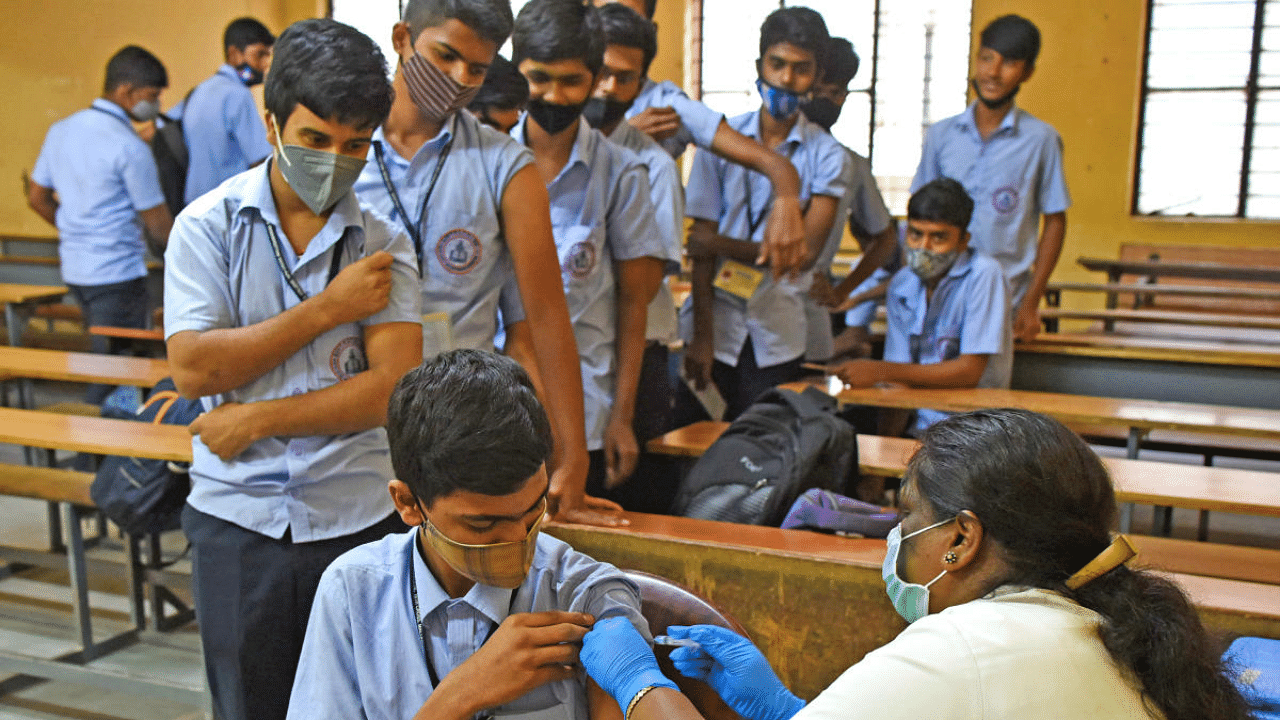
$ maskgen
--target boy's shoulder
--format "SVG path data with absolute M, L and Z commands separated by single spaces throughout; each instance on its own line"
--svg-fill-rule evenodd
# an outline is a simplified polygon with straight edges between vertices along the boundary
M 400 585 L 395 584 L 403 577 L 407 578 L 406 554 L 417 535 L 417 527 L 402 533 L 395 533 L 348 550 L 333 561 L 324 572 L 323 584 L 331 587 L 335 584 L 345 589 L 344 594 L 350 597 L 354 596 L 373 597 Z

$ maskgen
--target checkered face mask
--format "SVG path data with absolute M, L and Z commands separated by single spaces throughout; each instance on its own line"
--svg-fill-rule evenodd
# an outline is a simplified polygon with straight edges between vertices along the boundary
M 462 575 L 480 584 L 507 589 L 514 589 L 520 586 L 531 568 L 536 548 L 536 541 L 545 517 L 546 501 L 544 497 L 542 509 L 523 541 L 473 545 L 459 543 L 447 537 L 425 517 L 421 527 L 426 542 L 449 566 Z

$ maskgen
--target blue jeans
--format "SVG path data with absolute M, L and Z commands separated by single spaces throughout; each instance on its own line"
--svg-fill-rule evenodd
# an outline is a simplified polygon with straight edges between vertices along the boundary
M 146 277 L 104 285 L 69 285 L 71 292 L 82 309 L 86 327 L 101 326 L 143 328 L 147 327 L 148 298 Z M 103 354 L 125 354 L 132 345 L 126 339 L 91 336 L 91 348 L 93 352 Z M 86 390 L 86 403 L 99 404 L 113 390 L 112 386 L 94 384 Z

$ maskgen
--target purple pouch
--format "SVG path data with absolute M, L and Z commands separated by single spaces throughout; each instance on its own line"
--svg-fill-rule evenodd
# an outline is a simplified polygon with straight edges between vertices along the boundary
M 899 521 L 899 512 L 892 511 L 826 490 L 814 488 L 803 493 L 791 507 L 781 525 L 785 529 L 804 529 L 855 534 L 867 537 L 884 538 Z

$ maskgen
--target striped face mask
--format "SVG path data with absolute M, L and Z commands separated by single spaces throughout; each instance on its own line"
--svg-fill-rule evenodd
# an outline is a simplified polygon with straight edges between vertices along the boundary
M 419 53 L 415 51 L 409 59 L 402 62 L 403 73 L 411 99 L 426 119 L 435 122 L 443 121 L 458 110 L 468 106 L 480 89 L 481 85 L 467 86 L 459 83 Z
M 542 509 L 523 541 L 472 545 L 459 543 L 445 536 L 430 521 L 425 519 L 421 527 L 426 543 L 451 567 L 460 574 L 480 584 L 507 589 L 519 588 L 531 568 L 536 548 L 536 541 L 545 517 L 546 501 L 544 497 Z

